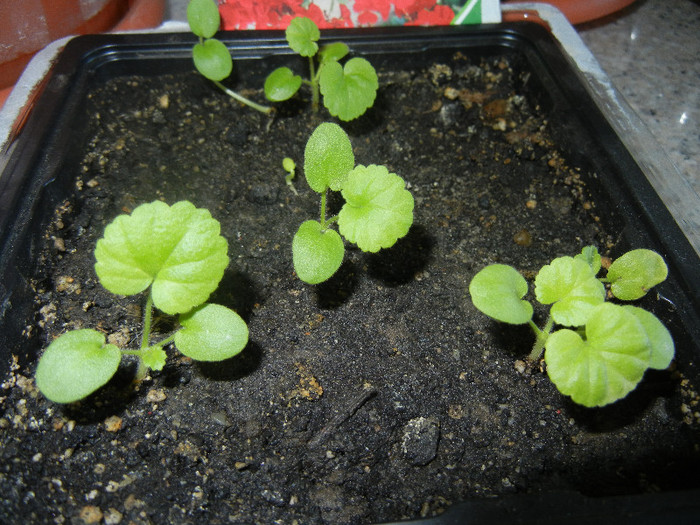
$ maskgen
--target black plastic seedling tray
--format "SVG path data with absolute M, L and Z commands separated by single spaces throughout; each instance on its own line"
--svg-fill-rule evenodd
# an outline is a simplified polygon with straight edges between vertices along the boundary
M 669 278 L 659 289 L 658 313 L 674 335 L 678 368 L 697 385 L 698 372 L 693 365 L 700 356 L 700 260 L 635 161 L 598 108 L 577 71 L 550 33 L 535 24 L 505 24 L 470 28 L 395 28 L 326 32 L 322 38 L 331 42 L 342 37 L 356 55 L 368 56 L 378 70 L 412 67 L 458 53 L 470 56 L 485 56 L 512 51 L 521 55 L 531 72 L 526 89 L 533 102 L 544 109 L 561 143 L 560 147 L 595 177 L 586 182 L 603 221 L 619 232 L 620 250 L 645 247 L 661 253 L 669 265 Z M 188 34 L 153 34 L 145 35 L 107 35 L 79 37 L 69 42 L 48 74 L 29 114 L 0 156 L 0 357 L 3 376 L 13 355 L 23 364 L 34 362 L 41 349 L 23 334 L 34 317 L 31 281 L 44 240 L 44 231 L 58 205 L 74 193 L 75 179 L 85 141 L 84 110 L 86 94 L 113 77 L 127 75 L 158 75 L 192 70 L 190 51 L 195 38 Z M 649 523 L 664 519 L 677 524 L 700 519 L 700 501 L 696 483 L 686 492 L 603 498 L 590 498 L 568 493 L 516 496 L 465 502 L 424 523 L 559 523 L 622 522 Z M 233 53 L 237 74 L 234 83 L 260 86 L 263 76 L 246 76 L 246 64 L 262 60 L 269 62 L 271 68 L 291 59 L 282 32 L 240 32 L 221 35 Z

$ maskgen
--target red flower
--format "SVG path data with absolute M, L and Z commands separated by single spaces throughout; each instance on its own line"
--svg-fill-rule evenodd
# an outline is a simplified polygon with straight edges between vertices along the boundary
M 293 18 L 303 16 L 310 18 L 321 28 L 353 27 L 352 14 L 346 4 L 340 4 L 341 18 L 326 20 L 323 12 L 315 3 L 310 3 L 308 9 L 301 7 L 302 0 L 227 0 L 219 6 L 222 19 L 222 29 L 228 30 L 237 29 L 285 29 Z M 392 14 L 403 19 L 406 25 L 436 25 L 449 24 L 455 15 L 449 6 L 437 5 L 437 0 L 355 0 L 353 5 L 358 25 L 376 25 L 388 21 Z
M 416 13 L 415 17 L 406 21 L 404 25 L 411 25 L 415 26 L 422 25 L 449 25 L 454 17 L 454 12 L 449 6 L 441 5 L 437 5 L 431 10 L 421 10 Z
M 369 23 L 375 23 L 379 21 L 384 21 L 388 20 L 392 7 L 393 2 L 377 0 L 355 0 L 353 8 L 355 12 L 359 14 L 358 22 L 363 23 L 359 20 L 362 18 L 371 20 L 370 16 L 374 16 L 374 22 L 370 21 Z

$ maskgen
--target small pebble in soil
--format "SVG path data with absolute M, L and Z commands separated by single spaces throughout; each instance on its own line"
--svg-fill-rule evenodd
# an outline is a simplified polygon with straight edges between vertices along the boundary
M 152 389 L 147 392 L 146 400 L 150 403 L 158 403 L 164 401 L 167 397 L 163 389 Z
M 532 237 L 528 230 L 523 228 L 514 235 L 513 238 L 514 242 L 520 246 L 527 247 L 532 244 Z
M 122 428 L 123 422 L 122 418 L 118 416 L 114 415 L 115 416 L 110 416 L 106 418 L 104 422 L 105 428 L 108 432 L 117 432 Z
M 434 419 L 423 417 L 411 419 L 404 428 L 404 432 L 402 440 L 401 448 L 404 455 L 413 465 L 420 466 L 426 465 L 436 457 L 439 438 L 440 434 L 439 423 Z

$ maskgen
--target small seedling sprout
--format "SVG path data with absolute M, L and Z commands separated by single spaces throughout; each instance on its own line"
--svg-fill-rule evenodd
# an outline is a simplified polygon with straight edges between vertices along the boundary
M 36 373 L 36 385 L 48 399 L 58 403 L 70 403 L 86 397 L 107 383 L 115 373 L 124 354 L 138 357 L 137 380 L 144 379 L 149 369 L 161 371 L 166 361 L 165 346 L 171 343 L 184 355 L 199 361 L 219 361 L 230 358 L 242 351 L 248 340 L 248 329 L 244 320 L 234 311 L 224 306 L 205 302 L 217 287 L 229 263 L 227 240 L 220 235 L 220 225 L 206 209 L 199 209 L 187 201 L 180 201 L 171 206 L 159 201 L 137 206 L 130 215 L 120 215 L 106 227 L 104 235 L 97 243 L 95 250 L 95 270 L 102 285 L 112 293 L 127 296 L 147 292 L 143 321 L 142 339 L 138 349 L 121 348 L 106 342 L 105 334 L 93 329 L 74 330 L 63 334 L 51 343 L 40 358 Z M 151 341 L 151 326 L 154 307 L 167 314 L 179 316 L 179 329 L 155 342 Z
M 474 307 L 500 322 L 531 325 L 536 337 L 529 359 L 532 363 L 540 359 L 543 351 L 548 375 L 560 392 L 571 397 L 575 402 L 588 407 L 608 405 L 624 397 L 638 385 L 647 369 L 666 369 L 674 357 L 675 348 L 670 333 L 655 315 L 637 306 L 616 304 L 606 301 L 608 283 L 610 293 L 618 300 L 635 300 L 641 298 L 654 286 L 665 280 L 668 270 L 661 256 L 652 250 L 640 249 L 627 252 L 611 264 L 604 279 L 596 277 L 601 268 L 601 257 L 595 247 L 590 246 L 574 257 L 559 257 L 543 267 L 536 276 L 534 292 L 538 302 L 550 306 L 549 316 L 542 329 L 533 322 L 533 307 L 524 297 L 528 291 L 528 283 L 515 268 L 500 264 L 487 266 L 477 273 L 470 283 L 469 290 Z M 553 332 L 555 325 L 563 327 Z
M 288 172 L 285 177 L 285 181 L 287 185 L 291 190 L 294 194 L 298 196 L 298 192 L 294 186 L 293 182 L 296 172 L 296 165 L 293 159 L 285 157 L 282 163 L 284 170 Z
M 311 87 L 312 95 L 312 107 L 314 112 L 318 112 L 321 93 L 324 105 L 332 115 L 344 121 L 352 120 L 360 116 L 373 105 L 378 87 L 378 78 L 374 68 L 365 58 L 357 57 L 349 59 L 343 67 L 339 62 L 350 52 L 348 46 L 342 42 L 332 43 L 319 48 L 320 30 L 310 18 L 298 17 L 291 21 L 285 32 L 287 41 L 291 49 L 309 61 L 309 80 L 303 79 L 287 67 L 276 68 L 267 78 L 264 85 L 265 96 L 271 101 L 278 102 L 287 100 L 296 94 L 303 83 Z
M 366 252 L 374 252 L 393 246 L 397 240 L 407 234 L 413 221 L 414 200 L 403 179 L 383 166 L 373 165 L 355 165 L 354 153 L 348 136 L 338 124 L 326 122 L 319 125 L 310 137 L 305 148 L 304 167 L 305 177 L 310 188 L 320 195 L 320 221 L 310 220 L 303 222 L 293 239 L 292 247 L 294 268 L 299 278 L 310 284 L 317 284 L 327 280 L 339 269 L 344 257 L 344 238 Z M 327 217 L 327 191 L 340 191 L 345 201 L 338 215 Z M 336 222 L 339 232 L 330 228 Z
M 190 0 L 187 9 L 187 18 L 191 31 L 199 38 L 199 42 L 194 45 L 192 52 L 193 59 L 196 69 L 206 78 L 210 80 L 225 93 L 236 100 L 254 109 L 267 114 L 273 112 L 274 108 L 258 104 L 241 95 L 222 84 L 223 80 L 229 77 L 233 69 L 233 62 L 229 51 L 224 43 L 213 37 L 220 27 L 220 15 L 216 2 L 212 0 Z

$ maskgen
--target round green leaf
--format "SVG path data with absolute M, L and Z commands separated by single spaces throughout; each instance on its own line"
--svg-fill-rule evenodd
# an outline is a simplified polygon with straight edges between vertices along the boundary
M 654 251 L 645 249 L 637 249 L 626 253 L 612 263 L 607 274 L 607 279 L 611 284 L 611 290 L 614 296 L 622 300 L 635 300 L 642 297 L 654 286 L 664 281 L 668 273 L 668 269 L 662 257 Z
M 537 300 L 543 304 L 553 304 L 551 311 L 552 317 L 556 323 L 567 326 L 581 326 L 585 324 L 592 309 L 605 301 L 605 290 L 604 286 L 595 276 L 591 267 L 586 261 L 566 256 L 555 259 L 549 265 L 542 267 L 535 280 L 535 293 Z
M 338 225 L 341 235 L 364 251 L 373 252 L 392 246 L 400 238 L 407 234 L 413 221 L 414 198 L 405 187 L 405 181 L 397 175 L 389 172 L 385 166 L 370 165 L 366 167 L 358 164 L 348 175 L 342 190 L 342 194 L 346 201 L 338 216 Z
M 641 308 L 630 305 L 624 305 L 623 308 L 627 311 L 635 315 L 642 325 L 649 340 L 651 348 L 651 354 L 649 367 L 654 369 L 663 370 L 669 366 L 675 354 L 675 346 L 671 335 L 668 330 L 658 318 L 650 312 Z
M 318 27 L 311 19 L 304 17 L 297 17 L 291 21 L 285 32 L 287 41 L 292 50 L 305 57 L 312 57 L 317 53 L 318 49 L 317 41 L 320 39 L 320 32 Z
M 171 207 L 159 200 L 136 207 L 130 215 L 119 215 L 105 230 L 104 237 L 97 242 L 95 253 L 96 259 L 95 270 L 103 286 L 114 294 L 131 295 L 142 292 L 152 285 L 152 295 L 155 306 L 166 313 L 171 314 L 186 312 L 203 303 L 217 287 L 229 262 L 227 251 L 228 245 L 226 239 L 219 235 L 220 225 L 206 209 L 199 209 L 187 201 L 177 202 Z
M 218 31 L 220 24 L 220 14 L 215 0 L 190 0 L 187 9 L 187 18 L 191 31 L 198 36 L 206 39 L 210 38 Z
M 175 334 L 175 345 L 181 353 L 195 360 L 204 361 L 220 361 L 234 356 L 241 352 L 247 344 L 249 333 L 246 323 L 237 313 L 226 307 L 216 304 L 206 304 L 185 314 L 180 315 L 180 324 L 184 327 Z
M 319 52 L 319 59 L 321 63 L 332 61 L 336 61 L 340 60 L 346 56 L 349 52 L 348 46 L 344 43 L 340 42 L 336 42 L 322 46 Z
M 499 264 L 494 264 L 481 269 L 472 279 L 469 286 L 470 296 L 475 307 L 485 314 L 499 321 L 514 324 L 524 324 L 531 320 L 533 313 L 533 307 L 528 301 L 522 300 L 528 290 L 528 283 L 519 272 L 511 266 Z
M 228 77 L 231 73 L 233 66 L 232 58 L 227 48 L 221 41 L 214 39 L 210 39 L 200 43 L 195 44 L 192 51 L 195 66 L 200 73 L 205 77 L 213 81 L 220 81 Z
M 300 88 L 302 81 L 301 77 L 293 73 L 292 70 L 286 67 L 281 67 L 276 69 L 265 79 L 264 90 L 265 95 L 269 100 L 277 102 L 287 100 L 293 96 Z
M 337 232 L 330 229 L 322 230 L 320 222 L 309 220 L 301 225 L 294 237 L 292 247 L 294 268 L 299 278 L 303 281 L 310 284 L 317 284 L 327 280 L 335 273 L 342 263 L 344 255 L 344 247 L 343 240 Z
M 575 402 L 588 407 L 601 406 L 614 402 L 624 397 L 637 386 L 649 365 L 651 351 L 645 331 L 637 317 L 620 306 L 609 303 L 604 303 L 593 310 L 586 325 L 584 341 L 575 331 L 566 329 L 555 332 L 549 336 L 545 345 L 545 359 L 549 377 L 562 394 L 570 396 Z
M 329 188 L 336 191 L 341 189 L 349 172 L 353 169 L 355 161 L 351 143 L 346 133 L 338 124 L 327 122 L 319 125 L 314 131 L 307 142 L 304 155 L 304 170 L 306 179 L 311 189 L 319 193 L 325 192 Z
M 88 329 L 82 329 L 65 333 L 51 343 L 40 358 L 36 373 L 36 384 L 44 396 L 50 400 L 59 403 L 70 403 L 86 397 L 108 382 L 116 372 L 122 357 L 119 348 L 106 342 L 105 337 L 102 333 Z
M 331 114 L 345 121 L 349 121 L 362 115 L 367 109 L 373 105 L 378 87 L 378 78 L 375 70 L 371 64 L 363 58 L 356 57 L 349 60 L 344 67 L 334 61 L 324 63 L 320 70 L 320 89 L 324 97 L 324 104 Z

